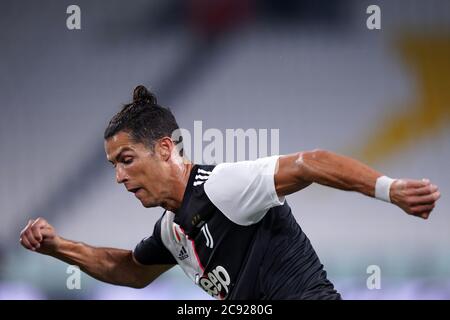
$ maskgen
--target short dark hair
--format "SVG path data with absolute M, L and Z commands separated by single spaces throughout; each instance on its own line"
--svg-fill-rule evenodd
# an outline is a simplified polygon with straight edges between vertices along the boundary
M 149 92 L 145 86 L 139 85 L 133 90 L 133 101 L 123 106 L 122 110 L 117 113 L 110 121 L 104 133 L 104 140 L 110 138 L 121 131 L 129 133 L 133 141 L 143 143 L 152 150 L 156 141 L 166 136 L 171 137 L 174 132 L 179 128 L 175 118 L 170 109 L 158 105 L 156 97 L 153 93 Z

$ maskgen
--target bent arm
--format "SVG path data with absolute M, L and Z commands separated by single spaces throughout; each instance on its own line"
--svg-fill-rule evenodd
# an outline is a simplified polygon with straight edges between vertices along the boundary
M 323 185 L 347 191 L 356 191 L 369 196 L 374 197 L 374 193 L 376 180 L 381 174 L 368 166 L 354 159 L 323 150 L 314 150 L 280 157 L 278 170 L 275 176 L 276 189 L 279 196 L 290 194 L 304 188 L 314 182 Z
M 90 246 L 86 244 L 72 241 L 61 238 L 61 242 L 58 246 L 58 250 L 52 256 L 70 264 L 79 266 L 81 270 L 98 280 L 116 285 L 127 286 L 135 288 L 142 288 L 148 285 L 160 275 L 172 267 L 174 265 L 153 265 L 145 266 L 140 264 L 134 259 L 132 251 L 112 248 L 101 248 Z
M 370 197 L 375 197 L 375 187 L 377 180 L 382 174 L 368 166 L 354 159 L 323 150 L 313 150 L 280 157 L 277 169 L 275 173 L 275 186 L 278 196 L 284 196 L 300 190 L 308 186 L 312 183 L 316 183 L 342 190 L 351 191 L 355 191 Z M 440 195 L 437 186 L 431 184 L 429 180 L 424 180 L 399 179 L 394 181 L 390 187 L 389 193 L 391 202 L 397 205 L 409 214 L 420 216 L 427 219 Z

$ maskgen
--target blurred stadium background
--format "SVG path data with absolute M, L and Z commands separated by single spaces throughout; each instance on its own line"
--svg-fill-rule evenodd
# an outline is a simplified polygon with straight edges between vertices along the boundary
M 298 221 L 311 240 L 332 280 L 345 299 L 450 299 L 450 199 L 447 195 L 450 185 L 450 2 L 445 0 L 359 1 L 191 0 L 75 1 L 2 1 L 0 17 L 0 153 L 0 299 L 210 299 L 203 291 L 190 283 L 178 266 L 146 288 L 139 290 L 103 284 L 83 274 L 80 291 L 66 289 L 67 265 L 54 259 L 24 250 L 18 242 L 19 233 L 30 217 L 44 216 L 62 236 L 95 245 L 133 249 L 138 241 L 150 234 L 163 209 L 145 209 L 115 181 L 113 170 L 105 160 L 102 133 L 111 116 L 128 100 L 136 84 L 147 84 L 157 95 L 161 104 L 172 108 L 181 127 L 192 129 L 194 120 L 202 120 L 204 128 L 280 129 L 280 154 L 322 148 L 354 156 L 392 177 L 429 178 L 441 187 L 442 198 L 428 222 L 408 216 L 393 206 L 354 194 L 313 186 L 288 198 Z M 81 30 L 69 31 L 66 27 L 66 9 L 72 3 L 81 7 Z M 381 7 L 381 30 L 368 30 L 366 7 L 375 3 Z M 371 264 L 381 267 L 381 290 L 369 290 L 366 285 L 367 269 Z

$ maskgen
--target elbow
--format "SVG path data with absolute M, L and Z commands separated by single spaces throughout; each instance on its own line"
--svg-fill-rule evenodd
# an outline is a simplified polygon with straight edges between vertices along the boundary
M 135 284 L 131 284 L 130 287 L 136 289 L 142 289 L 148 286 L 148 283 L 133 283 Z
M 311 182 L 315 182 L 318 173 L 320 169 L 320 163 L 327 157 L 329 152 L 325 150 L 321 149 L 313 149 L 315 150 L 299 152 L 297 155 L 296 166 L 297 164 L 297 171 L 301 179 L 305 181 Z
M 130 281 L 127 286 L 136 289 L 142 289 L 148 286 L 152 281 L 152 280 L 147 279 L 144 277 L 137 277 Z
M 328 155 L 329 153 L 329 151 L 323 149 L 319 149 L 318 148 L 308 151 L 301 152 L 304 154 L 308 157 L 312 159 L 318 159 L 323 158 L 323 157 Z

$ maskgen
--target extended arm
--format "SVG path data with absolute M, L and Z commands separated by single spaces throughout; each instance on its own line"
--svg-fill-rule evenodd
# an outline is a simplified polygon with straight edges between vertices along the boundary
M 275 175 L 275 185 L 278 196 L 282 196 L 290 194 L 300 190 L 306 187 L 312 183 L 316 183 L 347 191 L 355 191 L 371 197 L 375 197 L 375 187 L 377 180 L 382 174 L 362 163 L 354 159 L 323 150 L 313 150 L 280 157 L 277 169 Z M 435 202 L 439 199 L 440 195 L 438 188 L 427 180 L 396 179 L 391 185 L 388 191 L 391 202 L 395 204 L 408 213 L 426 219 L 434 208 Z
M 21 233 L 20 242 L 26 248 L 43 254 L 47 254 L 70 264 L 79 266 L 84 272 L 101 281 L 117 285 L 127 286 L 137 288 L 142 288 L 146 286 L 164 272 L 171 268 L 174 265 L 156 265 L 144 266 L 140 264 L 134 259 L 132 251 L 112 248 L 102 248 L 90 246 L 84 243 L 67 240 L 57 235 L 54 229 L 48 222 L 41 218 L 34 220 L 30 220 L 28 224 Z

